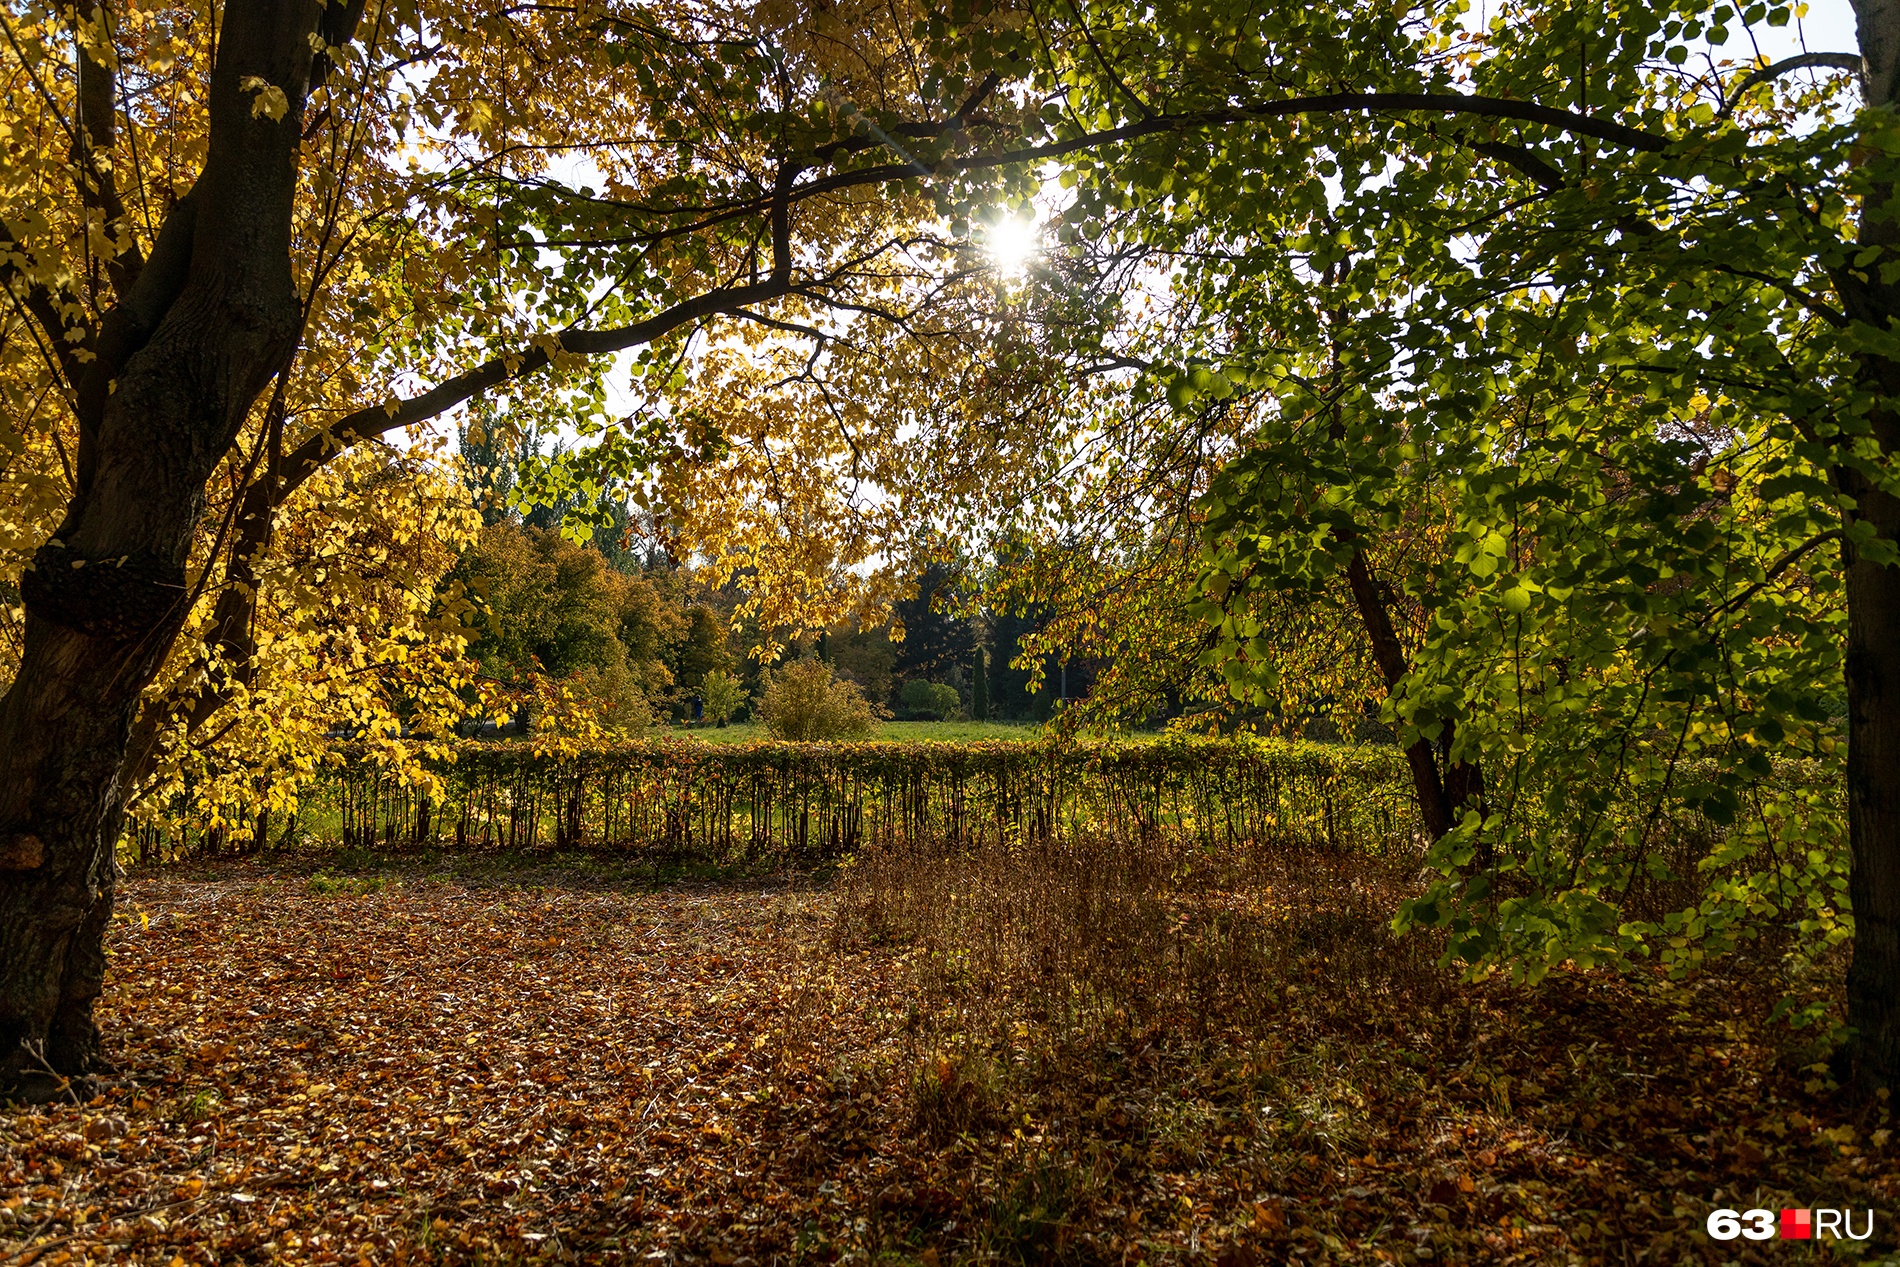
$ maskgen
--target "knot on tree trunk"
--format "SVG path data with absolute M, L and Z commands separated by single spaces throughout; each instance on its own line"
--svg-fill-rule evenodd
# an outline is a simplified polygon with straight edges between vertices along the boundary
M 0 835 L 0 871 L 31 870 L 41 866 L 45 857 L 44 844 L 38 836 L 26 833 Z
M 19 588 L 27 611 L 36 617 L 88 635 L 126 641 L 141 638 L 179 611 L 188 598 L 183 565 L 140 554 L 99 559 L 79 557 L 73 551 L 50 542 L 35 553 L 32 566 L 23 574 Z

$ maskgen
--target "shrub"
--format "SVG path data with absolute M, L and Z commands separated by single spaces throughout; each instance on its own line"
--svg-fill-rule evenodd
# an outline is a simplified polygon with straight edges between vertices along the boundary
M 814 659 L 794 662 L 768 678 L 758 710 L 772 737 L 793 741 L 818 741 L 860 738 L 870 735 L 878 719 L 876 711 L 855 684 L 835 679 L 829 665 Z
M 619 658 L 602 667 L 586 666 L 570 675 L 565 684 L 581 704 L 581 710 L 596 724 L 609 731 L 637 732 L 652 723 L 653 711 L 649 696 L 632 666 Z
M 960 706 L 960 698 L 956 689 L 948 685 L 920 680 L 913 680 L 905 684 L 900 696 L 900 702 L 907 715 L 930 720 L 943 720 L 957 713 Z
M 700 693 L 706 718 L 713 721 L 717 726 L 724 726 L 737 711 L 749 702 L 750 697 L 739 679 L 721 670 L 715 669 L 705 673 L 700 688 Z

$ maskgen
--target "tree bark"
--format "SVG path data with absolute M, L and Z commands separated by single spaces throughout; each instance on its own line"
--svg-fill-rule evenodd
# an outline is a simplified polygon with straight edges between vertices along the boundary
M 1850 860 L 1849 899 L 1855 922 L 1853 950 L 1846 982 L 1847 1019 L 1854 1036 L 1843 1054 L 1850 1075 L 1869 1089 L 1900 1083 L 1900 567 L 1870 559 L 1849 539 L 1844 545 L 1848 630 L 1844 661 L 1848 712 L 1847 807 Z M 1900 499 L 1874 485 L 1861 470 L 1843 465 L 1834 471 L 1835 483 L 1854 505 L 1845 518 L 1871 527 L 1883 542 L 1900 542 Z M 1900 317 L 1900 296 L 1889 288 L 1845 287 L 1855 315 L 1885 328 Z M 1859 380 L 1881 402 L 1900 402 L 1900 365 L 1878 357 L 1864 357 Z M 1900 453 L 1900 412 L 1877 407 L 1870 420 L 1883 457 Z
M 1873 1087 L 1900 1081 L 1900 635 L 1900 568 L 1866 560 L 1850 551 L 1846 582 L 1849 623 L 1846 657 L 1848 712 L 1847 806 L 1851 863 L 1849 891 L 1855 922 L 1853 953 L 1846 984 L 1847 1017 L 1856 1034 L 1849 1053 L 1861 1079 Z M 1900 500 L 1865 487 L 1863 481 L 1848 482 L 1859 504 L 1855 517 L 1873 522 L 1886 540 L 1900 540 Z
M 1844 548 L 1848 621 L 1845 672 L 1848 713 L 1847 804 L 1850 857 L 1849 895 L 1855 921 L 1853 952 L 1846 983 L 1847 1019 L 1854 1036 L 1845 1053 L 1856 1079 L 1869 1088 L 1900 1083 L 1900 568 L 1868 559 L 1849 539 Z M 1864 103 L 1869 107 L 1891 109 L 1900 103 L 1900 0 L 1856 0 Z M 1880 402 L 1870 420 L 1882 457 L 1889 462 L 1900 449 L 1900 364 L 1869 353 L 1860 359 L 1858 382 Z M 1862 279 L 1843 269 L 1833 279 L 1846 313 L 1881 330 L 1891 330 L 1900 318 L 1900 288 L 1879 281 L 1886 262 Z M 1886 542 L 1900 542 L 1900 500 L 1874 487 L 1860 470 L 1838 466 L 1834 482 L 1854 501 L 1846 519 L 1867 524 Z M 1900 248 L 1900 225 L 1895 218 L 1895 189 L 1875 187 L 1863 201 L 1859 244 L 1884 248 L 1890 259 Z
M 111 916 L 124 791 L 119 777 L 142 692 L 156 674 L 189 612 L 188 550 L 205 502 L 205 485 L 261 393 L 292 355 L 302 315 L 290 268 L 291 222 L 303 109 L 322 0 L 234 0 L 226 7 L 209 99 L 210 133 L 205 169 L 127 294 L 102 326 L 100 370 L 82 388 L 81 450 L 74 495 L 58 532 L 36 555 L 21 583 L 26 615 L 21 669 L 0 705 L 0 1087 L 30 1098 L 58 1093 L 58 1076 L 82 1077 L 102 1065 L 92 1010 L 103 983 L 103 938 Z M 253 76 L 283 91 L 288 108 L 276 119 L 262 109 Z
M 1448 762 L 1454 723 L 1447 718 L 1438 753 L 1430 740 L 1421 737 L 1405 750 L 1424 824 L 1433 841 L 1454 830 L 1468 804 L 1482 792 L 1477 766 L 1461 761 L 1451 765 L 1449 775 L 1441 773 L 1440 756 Z M 1390 692 L 1409 670 L 1408 661 L 1363 551 L 1356 548 L 1347 568 L 1349 585 L 1373 649 L 1375 660 Z

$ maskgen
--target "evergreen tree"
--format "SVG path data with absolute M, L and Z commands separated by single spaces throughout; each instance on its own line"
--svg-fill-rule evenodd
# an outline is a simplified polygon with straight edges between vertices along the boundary
M 686 613 L 686 629 L 675 650 L 674 677 L 688 691 L 698 691 L 707 674 L 729 670 L 730 664 L 727 623 L 711 607 L 696 605 Z
M 1035 629 L 1036 621 L 1022 614 L 1004 611 L 995 615 L 991 622 L 995 656 L 989 672 L 990 706 L 996 718 L 1014 720 L 1037 716 L 1035 698 L 1029 687 L 1030 673 L 1028 669 L 1016 667 L 1013 662 L 1018 654 L 1018 639 Z M 1040 715 L 1047 716 L 1045 708 Z
M 471 410 L 471 417 L 457 426 L 457 447 L 463 463 L 462 478 L 486 527 L 512 517 L 507 502 L 516 481 L 518 464 L 515 444 L 503 435 L 498 413 L 487 401 L 480 401 Z
M 904 639 L 897 647 L 895 674 L 902 680 L 918 679 L 941 680 L 953 665 L 968 663 L 975 645 L 974 623 L 955 614 L 957 596 L 951 571 L 939 563 L 931 565 L 920 580 L 916 596 L 896 603 L 894 612 L 904 628 Z

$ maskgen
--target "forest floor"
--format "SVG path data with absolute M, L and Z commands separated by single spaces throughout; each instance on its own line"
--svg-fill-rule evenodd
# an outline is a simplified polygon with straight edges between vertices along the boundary
M 1323 858 L 1286 863 L 1248 899 L 1245 918 L 1279 933 L 1240 938 L 1241 906 L 1223 889 L 1227 923 L 1090 898 L 1098 922 L 1067 942 L 1036 921 L 1080 918 L 1051 885 L 1017 894 L 995 869 L 958 880 L 955 860 L 896 873 L 654 885 L 639 869 L 583 860 L 423 870 L 396 858 L 341 867 L 301 855 L 137 874 L 123 886 L 101 1016 L 119 1072 L 91 1102 L 0 1110 L 0 1267 L 90 1263 L 701 1262 L 1210 1262 L 1764 1262 L 1894 1254 L 1900 1172 L 1884 1102 L 1848 1103 L 1765 1016 L 1769 997 L 1743 973 L 1683 987 L 1564 972 L 1535 990 L 1455 983 L 1381 930 L 1382 881 Z M 1865 1244 L 1712 1244 L 1702 1228 L 1713 1205 L 1874 1208 L 1877 1238 Z

